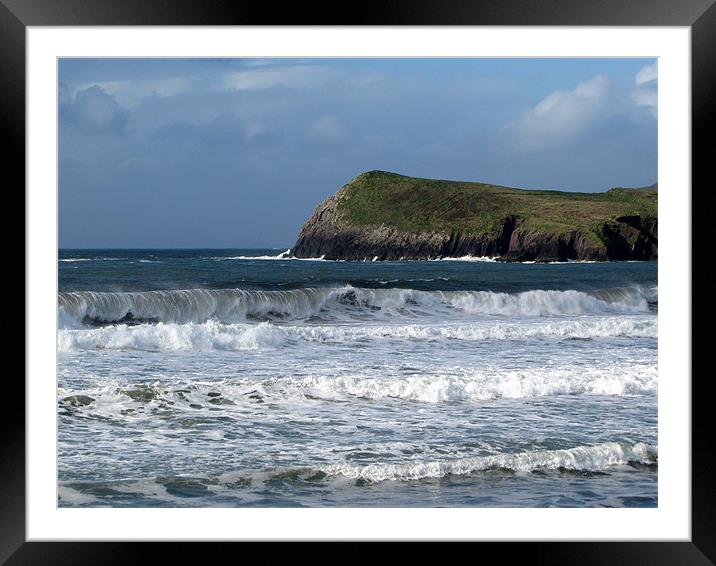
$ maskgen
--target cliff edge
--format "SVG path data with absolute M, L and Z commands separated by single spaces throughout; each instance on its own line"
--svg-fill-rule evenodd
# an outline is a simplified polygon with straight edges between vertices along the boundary
M 467 256 L 496 258 L 503 261 L 630 260 L 656 260 L 658 256 L 657 188 L 615 188 L 599 193 L 588 193 L 518 189 L 479 183 L 422 179 L 381 171 L 370 171 L 355 178 L 319 205 L 303 227 L 290 253 L 293 257 L 353 260 L 417 260 Z

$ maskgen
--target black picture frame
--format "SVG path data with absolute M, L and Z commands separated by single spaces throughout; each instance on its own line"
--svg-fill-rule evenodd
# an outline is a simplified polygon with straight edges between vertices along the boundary
M 347 10 L 344 4 L 301 3 L 276 5 L 246 1 L 196 0 L 0 0 L 0 118 L 6 143 L 6 173 L 12 173 L 6 192 L 25 185 L 25 35 L 27 26 L 142 25 L 430 25 L 690 26 L 692 38 L 692 182 L 706 181 L 707 167 L 713 159 L 712 143 L 707 137 L 713 128 L 716 87 L 716 10 L 713 0 L 497 0 L 482 2 L 463 0 L 421 2 L 417 0 L 385 2 L 364 1 Z M 499 552 L 501 561 L 524 560 L 534 564 L 663 564 L 704 565 L 716 562 L 716 493 L 711 461 L 711 398 L 708 394 L 710 376 L 692 380 L 692 536 L 690 542 L 567 542 L 480 543 Z M 5 398 L 12 400 L 14 412 L 6 405 L 0 413 L 0 564 L 124 564 L 136 560 L 149 560 L 158 551 L 165 557 L 178 549 L 184 559 L 195 559 L 206 562 L 219 555 L 224 544 L 202 545 L 183 543 L 168 549 L 167 544 L 128 542 L 25 542 L 25 430 L 24 385 L 14 372 L 6 372 L 2 383 Z M 344 548 L 322 554 L 332 560 L 348 555 L 354 560 L 372 560 L 370 548 L 361 547 L 347 555 Z M 416 546 L 404 552 L 425 552 Z M 26 305 L 33 297 L 25 294 Z

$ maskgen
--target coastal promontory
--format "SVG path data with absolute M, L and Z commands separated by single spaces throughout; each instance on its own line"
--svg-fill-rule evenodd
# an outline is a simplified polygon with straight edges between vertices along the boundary
M 321 258 L 339 260 L 418 260 L 468 256 L 491 257 L 504 261 L 561 261 L 656 260 L 658 255 L 657 187 L 635 188 L 616 188 L 594 193 L 518 189 L 484 183 L 438 180 L 410 177 L 383 171 L 371 171 L 359 175 L 319 205 L 303 226 L 290 254 L 299 258 Z

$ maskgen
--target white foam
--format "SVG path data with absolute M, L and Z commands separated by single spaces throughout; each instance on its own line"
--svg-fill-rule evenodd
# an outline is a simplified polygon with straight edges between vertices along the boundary
M 498 262 L 498 256 L 476 256 L 466 255 L 459 257 L 446 257 L 437 259 L 431 261 L 444 261 L 467 262 Z
M 271 383 L 273 390 L 266 389 L 267 395 L 277 388 L 286 396 L 309 393 L 315 397 L 331 399 L 353 397 L 376 400 L 387 399 L 399 399 L 427 403 L 488 401 L 503 398 L 516 399 L 577 394 L 590 395 L 618 396 L 651 394 L 657 391 L 658 377 L 657 367 L 650 364 L 632 364 L 620 367 L 562 367 L 543 369 L 453 370 L 456 374 L 431 372 L 421 375 L 380 377 L 368 376 L 315 376 L 300 378 L 286 377 Z
M 100 350 L 189 351 L 224 350 L 258 350 L 275 348 L 286 341 L 280 329 L 271 328 L 267 322 L 254 325 L 225 325 L 213 320 L 200 324 L 166 324 L 120 325 L 80 330 L 63 328 L 58 335 L 58 348 L 60 352 L 76 350 Z
M 214 320 L 198 324 L 193 323 L 183 324 L 168 323 L 133 325 L 122 324 L 95 328 L 84 328 L 60 307 L 58 342 L 59 351 L 88 350 L 152 350 L 156 351 L 257 350 L 275 349 L 299 341 L 318 343 L 353 343 L 357 341 L 412 340 L 458 340 L 462 341 L 556 339 L 572 338 L 591 339 L 619 337 L 630 338 L 657 338 L 658 324 L 656 318 L 601 317 L 592 319 L 570 320 L 550 322 L 482 324 L 476 323 L 437 325 L 325 325 L 285 326 L 264 322 L 257 324 L 223 324 Z
M 440 461 L 374 464 L 364 466 L 348 464 L 336 464 L 317 467 L 319 470 L 329 475 L 336 475 L 372 482 L 378 482 L 394 480 L 405 481 L 429 478 L 440 478 L 451 475 L 464 475 L 491 469 L 505 469 L 527 472 L 543 469 L 550 470 L 563 469 L 577 471 L 600 471 L 634 462 L 646 464 L 656 464 L 658 457 L 658 447 L 639 443 L 630 446 L 613 442 L 589 446 L 580 446 L 565 450 L 539 451 L 468 458 Z
M 612 312 L 648 312 L 648 303 L 642 290 L 624 289 L 608 298 L 574 290 L 557 291 L 553 290 L 533 290 L 514 294 L 479 291 L 469 292 L 457 292 L 449 298 L 452 305 L 468 313 L 507 316 L 579 315 Z
M 290 255 L 290 249 L 287 250 L 274 256 L 270 255 L 252 256 L 215 256 L 204 259 L 221 260 L 269 260 L 314 261 L 325 261 L 325 255 L 315 258 L 298 258 Z
M 357 370 L 349 375 L 274 376 L 260 379 L 246 378 L 219 381 L 195 379 L 188 383 L 161 383 L 143 384 L 139 396 L 132 393 L 135 386 L 112 381 L 80 390 L 58 389 L 58 403 L 71 395 L 86 395 L 94 401 L 73 410 L 98 413 L 110 418 L 122 418 L 128 410 L 147 403 L 163 406 L 169 400 L 173 411 L 188 411 L 195 414 L 197 405 L 209 410 L 213 405 L 206 400 L 220 398 L 227 415 L 236 410 L 242 415 L 246 406 L 254 404 L 257 395 L 263 400 L 273 403 L 287 404 L 291 410 L 317 401 L 354 401 L 358 400 L 387 401 L 398 400 L 435 405 L 445 403 L 479 403 L 501 399 L 524 399 L 570 395 L 592 395 L 616 397 L 653 395 L 657 392 L 658 374 L 656 365 L 647 363 L 631 363 L 611 366 L 537 368 L 514 370 L 494 368 L 468 370 L 463 368 L 426 368 L 419 374 L 402 375 L 392 368 L 390 376 Z M 137 413 L 132 418 L 150 418 L 147 413 Z

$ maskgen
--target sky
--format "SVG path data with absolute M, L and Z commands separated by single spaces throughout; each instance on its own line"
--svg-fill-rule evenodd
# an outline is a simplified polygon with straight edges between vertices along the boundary
M 61 248 L 288 248 L 316 206 L 361 172 L 378 169 L 419 177 L 485 182 L 513 187 L 594 192 L 617 186 L 645 186 L 657 182 L 657 64 L 655 59 L 188 59 L 125 59 L 83 58 L 59 60 L 59 236 Z

